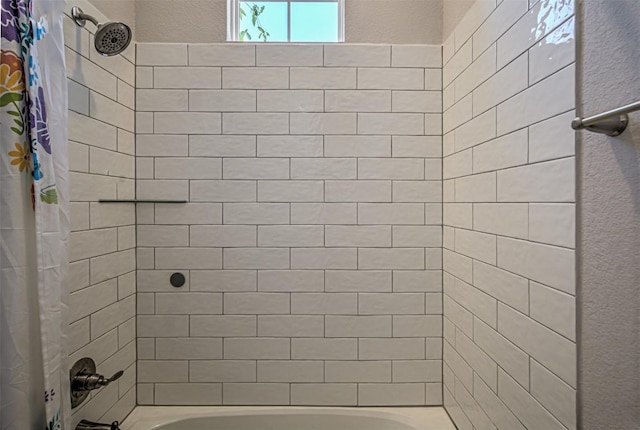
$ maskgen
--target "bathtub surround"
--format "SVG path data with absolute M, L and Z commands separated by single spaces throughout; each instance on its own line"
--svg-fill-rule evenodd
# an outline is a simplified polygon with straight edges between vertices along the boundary
M 568 125 L 575 114 L 575 43 L 573 2 L 506 0 L 497 5 L 493 0 L 478 0 L 444 43 L 443 94 L 444 113 L 443 172 L 444 228 L 443 252 L 444 286 L 444 404 L 459 429 L 576 429 L 575 228 L 575 135 Z
M 74 357 L 96 356 L 105 375 L 125 367 L 124 379 L 94 395 L 73 418 L 123 419 L 139 399 L 138 404 L 426 405 L 444 403 L 459 428 L 574 429 L 576 376 L 574 135 L 568 126 L 575 107 L 573 2 L 479 1 L 455 28 L 444 46 L 444 73 L 439 46 L 361 45 L 138 44 L 136 71 L 132 54 L 105 60 L 90 49 L 88 32 L 68 25 L 73 223 L 72 292 L 80 317 L 72 324 Z M 137 205 L 137 236 L 132 205 L 97 205 L 97 198 L 134 198 L 186 199 L 187 205 Z M 168 283 L 172 272 L 184 273 L 187 283 L 178 290 Z M 132 133 L 135 83 L 137 95 L 135 160 Z M 133 309 L 136 285 L 134 249 L 137 253 L 137 310 Z M 538 17 L 553 18 L 539 26 Z
M 71 235 L 70 272 L 70 367 L 77 359 L 88 356 L 96 360 L 98 373 L 110 376 L 120 369 L 126 370 L 124 376 L 115 383 L 94 393 L 82 406 L 73 410 L 72 429 L 82 419 L 105 421 L 122 420 L 136 405 L 136 391 L 135 295 L 136 287 L 135 264 L 135 206 L 128 204 L 99 204 L 98 199 L 135 198 L 134 94 L 135 74 L 133 46 L 119 56 L 104 58 L 93 49 L 93 26 L 78 28 L 67 15 L 64 19 L 67 71 L 69 91 L 69 152 L 72 231 Z M 68 16 L 71 6 L 78 5 L 104 23 L 107 19 L 87 2 L 75 2 L 66 6 Z
M 184 199 L 190 202 L 182 205 L 138 204 L 138 400 L 140 404 L 278 405 L 441 405 L 442 304 L 441 285 L 441 46 L 416 45 L 236 45 L 137 44 L 137 199 Z M 168 277 L 177 270 L 188 278 L 180 290 L 170 286 Z

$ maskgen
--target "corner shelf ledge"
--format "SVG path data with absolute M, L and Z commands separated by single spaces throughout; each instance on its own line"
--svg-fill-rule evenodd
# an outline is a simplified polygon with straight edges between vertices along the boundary
M 148 200 L 126 199 L 99 199 L 98 202 L 101 203 L 149 203 L 172 204 L 184 204 L 188 202 L 187 200 Z

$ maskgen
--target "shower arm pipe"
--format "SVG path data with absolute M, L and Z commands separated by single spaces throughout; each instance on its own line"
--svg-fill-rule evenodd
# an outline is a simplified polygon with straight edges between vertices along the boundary
M 74 7 L 72 10 L 72 17 L 78 26 L 84 27 L 85 23 L 87 20 L 93 23 L 97 27 L 100 25 L 97 19 L 90 15 L 85 13 L 78 7 Z
M 579 130 L 585 129 L 589 131 L 605 134 L 609 136 L 617 136 L 623 133 L 627 128 L 629 120 L 628 113 L 640 110 L 640 100 L 633 103 L 595 115 L 585 118 L 578 117 L 572 121 L 572 129 Z

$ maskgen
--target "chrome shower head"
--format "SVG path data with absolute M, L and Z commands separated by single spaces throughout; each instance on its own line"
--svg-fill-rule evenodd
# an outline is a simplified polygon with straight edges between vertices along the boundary
M 95 39 L 94 44 L 97 51 L 104 56 L 112 56 L 123 52 L 129 44 L 132 38 L 131 29 L 125 24 L 118 22 L 110 22 L 98 26 L 98 29 L 95 35 Z
M 110 22 L 101 24 L 92 16 L 84 13 L 79 7 L 73 7 L 71 13 L 74 21 L 79 27 L 84 27 L 87 20 L 91 21 L 97 28 L 94 39 L 94 46 L 99 53 L 104 56 L 111 56 L 116 55 L 124 51 L 130 43 L 132 38 L 132 33 L 130 27 L 123 23 L 119 22 Z

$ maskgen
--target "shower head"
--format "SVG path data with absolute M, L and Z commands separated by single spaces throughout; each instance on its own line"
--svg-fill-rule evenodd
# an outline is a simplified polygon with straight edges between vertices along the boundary
M 91 21 L 97 28 L 94 39 L 94 46 L 99 53 L 104 56 L 111 56 L 116 55 L 124 51 L 130 43 L 132 38 L 132 33 L 130 27 L 123 23 L 119 22 L 109 22 L 101 24 L 92 16 L 84 13 L 79 7 L 73 7 L 71 13 L 74 21 L 79 27 L 84 27 L 87 20 Z
M 131 29 L 126 24 L 118 22 L 110 22 L 98 26 L 98 29 L 95 35 L 95 39 L 94 44 L 97 51 L 104 56 L 112 56 L 120 53 L 126 49 L 132 38 Z

